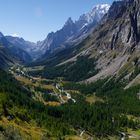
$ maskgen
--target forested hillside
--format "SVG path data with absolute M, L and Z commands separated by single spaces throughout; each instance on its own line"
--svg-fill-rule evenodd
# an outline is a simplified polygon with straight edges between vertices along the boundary
M 107 5 L 98 6 L 94 10 L 98 9 L 101 12 L 100 23 L 93 28 L 92 26 L 95 22 L 89 20 L 93 17 L 98 18 L 99 15 L 94 11 L 82 16 L 77 22 L 73 22 L 70 17 L 62 29 L 48 35 L 45 40 L 34 43 L 29 42 L 17 37 L 9 37 L 5 38 L 4 35 L 0 34 L 0 69 L 0 84 L 0 140 L 86 140 L 97 140 L 140 139 L 140 52 L 140 8 L 140 0 L 123 0 L 113 2 L 111 7 Z M 103 6 L 109 9 L 108 13 L 102 10 Z M 87 21 L 90 23 L 90 28 L 88 29 Z
M 37 135 L 39 139 L 40 138 L 47 138 L 51 139 L 55 138 L 60 139 L 66 139 L 68 135 L 70 137 L 74 136 L 79 136 L 78 131 L 82 130 L 86 133 L 90 133 L 90 136 L 98 138 L 106 137 L 106 138 L 110 136 L 115 137 L 120 137 L 121 132 L 131 134 L 134 130 L 134 132 L 138 133 L 140 121 L 139 118 L 140 107 L 140 102 L 137 93 L 139 92 L 140 88 L 139 86 L 124 90 L 123 87 L 124 86 L 123 82 L 115 81 L 114 79 L 106 80 L 108 79 L 97 81 L 96 83 L 88 84 L 79 84 L 66 82 L 62 83 L 64 90 L 70 90 L 71 96 L 76 100 L 76 104 L 70 100 L 66 103 L 58 106 L 53 106 L 45 105 L 40 101 L 34 100 L 32 92 L 27 89 L 30 87 L 23 86 L 10 75 L 5 72 L 1 70 L 0 73 L 0 115 L 1 113 L 0 122 L 0 132 L 3 139 L 14 138 L 12 139 L 19 138 L 17 139 L 26 138 L 33 138 Z M 44 96 L 45 101 L 57 100 L 49 96 Z M 30 127 L 31 135 L 25 134 L 28 124 Z M 41 134 L 36 135 L 36 131 L 31 131 L 35 126 Z M 4 122 L 7 122 L 5 126 Z M 24 124 L 26 121 L 26 125 Z M 21 127 L 18 126 L 21 125 Z
M 60 66 L 52 67 L 48 68 L 47 66 L 42 76 L 46 77 L 47 78 L 53 79 L 59 77 L 63 77 L 65 80 L 70 81 L 81 81 L 90 77 L 98 73 L 98 69 L 94 68 L 96 67 L 96 61 L 93 57 L 92 59 L 88 58 L 88 56 L 81 56 L 80 58 L 80 56 L 76 59 L 78 60 L 74 63 L 68 63 Z

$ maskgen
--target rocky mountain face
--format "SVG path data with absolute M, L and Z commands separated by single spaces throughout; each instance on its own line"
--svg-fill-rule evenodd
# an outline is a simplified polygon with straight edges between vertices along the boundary
M 62 50 L 67 47 L 70 46 L 72 46 L 73 42 L 74 44 L 77 43 L 80 39 L 80 41 L 88 35 L 90 31 L 92 31 L 99 22 L 104 15 L 105 14 L 106 14 L 109 9 L 110 6 L 107 4 L 103 4 L 105 5 L 98 5 L 96 6 L 88 13 L 81 15 L 79 19 L 78 20 L 74 22 L 71 18 L 68 19 L 62 29 L 61 29 L 54 33 L 55 32 L 49 33 L 47 37 L 41 44 L 41 50 L 48 52 L 52 52 L 60 50 Z
M 9 65 L 16 63 L 26 63 L 31 61 L 31 58 L 29 54 L 25 51 L 17 46 L 14 45 L 16 44 L 13 44 L 7 40 L 7 39 L 1 32 L 0 35 L 0 67 L 7 67 Z
M 89 79 L 88 80 L 88 81 L 92 81 L 105 76 L 117 74 L 123 71 L 123 74 L 128 74 L 127 71 L 131 68 L 136 66 L 132 65 L 131 65 L 136 58 L 138 59 L 137 61 L 139 61 L 139 42 L 140 42 L 139 38 L 140 32 L 140 11 L 139 7 L 140 5 L 140 1 L 138 0 L 125 0 L 121 1 L 115 1 L 112 5 L 108 12 L 104 17 L 102 24 L 98 26 L 90 36 L 88 41 L 86 42 L 84 47 L 87 48 L 81 53 L 85 55 L 85 52 L 92 57 L 96 57 L 98 61 L 97 66 L 101 71 L 95 76 Z
M 98 24 L 102 18 L 108 11 L 110 7 L 110 5 L 106 4 L 101 4 L 103 5 L 98 5 L 93 8 L 90 12 L 82 15 L 80 17 L 75 23 L 78 29 L 78 33 L 79 31 L 82 36 L 82 33 L 86 33 L 91 28 Z
M 140 52 L 140 10 L 139 8 L 140 4 L 140 0 L 124 0 L 122 1 L 117 1 L 113 2 L 112 6 L 105 9 L 109 9 L 107 13 L 106 12 L 103 7 L 107 7 L 107 5 L 102 7 L 103 6 L 98 6 L 93 9 L 90 13 L 82 15 L 78 20 L 74 22 L 70 17 L 65 24 L 62 29 L 54 33 L 50 33 L 47 37 L 43 42 L 39 42 L 37 43 L 40 48 L 44 52 L 46 52 L 44 56 L 48 55 L 51 52 L 56 52 L 54 56 L 53 54 L 49 59 L 45 59 L 37 65 L 45 65 L 46 67 L 51 65 L 51 67 L 56 66 L 63 66 L 70 63 L 75 62 L 79 56 L 87 56 L 90 58 L 95 58 L 96 62 L 96 67 L 99 73 L 86 80 L 92 82 L 93 81 L 107 76 L 114 75 L 124 75 L 126 76 L 132 73 L 139 62 L 140 55 L 139 50 Z M 101 23 L 97 25 L 102 17 Z M 97 13 L 92 11 L 98 11 Z M 74 45 L 71 44 L 74 42 Z M 94 17 L 93 19 L 90 17 Z M 71 48 L 70 46 L 74 46 Z
M 0 45 L 3 46 L 8 47 L 10 45 L 10 41 L 9 43 L 8 41 L 2 33 L 0 31 Z
M 61 47 L 59 46 L 63 44 L 61 43 L 63 43 L 71 37 L 77 32 L 77 27 L 76 27 L 74 22 L 73 22 L 71 18 L 69 18 L 64 25 L 62 29 L 54 33 L 54 32 L 48 34 L 47 38 L 42 42 L 42 46 L 40 47 L 45 51 L 49 51 L 47 50 L 52 51 L 56 49 L 58 48 L 56 47 Z
M 85 38 L 89 33 L 89 32 L 93 30 L 94 28 L 99 22 L 104 15 L 108 10 L 110 6 L 107 4 L 103 4 L 105 5 L 98 5 L 93 8 L 91 12 L 81 15 L 80 18 L 76 21 L 75 22 L 70 18 L 68 18 L 62 29 L 61 29 L 56 32 L 49 33 L 47 37 L 44 41 L 39 41 L 36 43 L 32 43 L 34 42 L 27 41 L 22 38 L 10 36 L 5 36 L 5 38 L 1 32 L 0 37 L 1 45 L 6 46 L 16 46 L 10 51 L 16 52 L 16 56 L 17 55 L 21 56 L 23 60 L 27 61 L 28 60 L 35 60 L 39 58 L 43 59 L 47 57 L 48 58 L 51 53 L 58 52 L 68 47 L 73 46 Z M 27 56 L 28 54 L 28 58 Z
M 28 41 L 24 40 L 23 38 L 10 36 L 5 36 L 6 39 L 12 44 L 20 49 L 21 49 L 28 53 L 29 54 L 31 54 L 29 55 L 33 58 L 31 59 L 36 59 L 38 57 L 37 54 L 39 52 L 38 48 L 39 50 L 39 47 L 37 43 L 35 43 Z
M 50 53 L 57 52 L 58 52 L 66 48 L 72 46 L 76 46 L 72 44 L 78 44 L 79 41 L 83 40 L 89 33 L 99 22 L 105 13 L 107 13 L 108 9 L 109 9 L 109 5 L 105 4 L 106 5 L 99 5 L 95 7 L 88 13 L 81 15 L 79 19 L 78 20 L 74 22 L 71 18 L 68 19 L 64 25 L 63 28 L 54 33 L 55 32 L 50 33 L 44 41 L 39 41 L 36 43 L 32 43 L 34 42 L 27 41 L 22 38 L 10 36 L 4 36 L 1 32 L 0 35 L 1 57 L 1 64 L 5 62 L 6 60 L 6 65 L 8 65 L 8 63 L 21 62 L 26 63 L 36 59 L 41 58 L 45 59 L 49 57 Z
M 4 68 L 8 66 L 9 65 L 13 64 L 15 60 L 15 59 L 12 58 L 8 51 L 5 50 L 7 49 L 1 48 L 0 49 L 0 68 Z
M 55 55 L 54 59 L 52 59 L 45 64 L 49 64 L 53 61 L 61 59 L 61 61 L 57 61 L 58 63 L 54 65 L 59 66 L 61 66 L 56 68 L 58 69 L 62 67 L 63 67 L 67 64 L 76 62 L 78 57 L 81 56 L 87 56 L 90 58 L 95 58 L 96 62 L 96 67 L 99 71 L 97 72 L 99 73 L 94 76 L 90 76 L 92 77 L 86 80 L 90 82 L 91 82 L 104 77 L 117 75 L 129 77 L 138 66 L 139 68 L 140 60 L 140 25 L 140 1 L 138 0 L 125 0 L 121 1 L 117 1 L 113 2 L 113 3 L 109 10 L 102 19 L 102 21 L 100 22 L 89 36 L 77 45 L 76 45 L 72 51 L 67 52 L 67 56 L 63 53 L 62 52 Z

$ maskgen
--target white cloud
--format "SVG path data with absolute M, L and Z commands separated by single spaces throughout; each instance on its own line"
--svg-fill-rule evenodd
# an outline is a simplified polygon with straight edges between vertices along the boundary
M 10 35 L 14 37 L 18 37 L 20 36 L 16 33 L 12 33 L 14 34 L 12 34 Z

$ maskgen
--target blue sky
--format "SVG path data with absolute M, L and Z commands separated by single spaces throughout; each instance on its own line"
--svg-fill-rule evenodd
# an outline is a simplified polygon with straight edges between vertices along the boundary
M 94 5 L 107 3 L 111 4 L 113 0 L 0 0 L 1 4 L 0 5 L 0 31 L 4 33 L 6 35 L 16 35 L 24 38 L 24 39 L 36 42 L 36 41 L 45 39 L 45 38 L 49 32 L 54 31 L 55 31 L 61 28 L 67 19 L 68 17 L 72 17 L 73 20 L 76 20 L 82 14 L 87 12 L 91 10 Z

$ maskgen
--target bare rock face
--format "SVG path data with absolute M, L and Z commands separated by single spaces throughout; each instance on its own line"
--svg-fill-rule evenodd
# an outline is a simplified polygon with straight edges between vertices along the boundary
M 104 5 L 98 5 L 93 8 L 92 11 L 89 12 L 85 14 L 81 15 L 77 21 L 74 21 L 70 18 L 68 18 L 68 19 L 64 25 L 61 29 L 55 32 L 49 33 L 47 37 L 44 41 L 43 40 L 40 47 L 42 51 L 43 49 L 44 55 L 43 57 L 46 57 L 48 53 L 51 53 L 56 52 L 60 50 L 64 50 L 62 49 L 67 48 L 70 46 L 74 46 L 70 44 L 75 44 L 87 36 L 90 32 L 91 31 L 96 27 L 104 15 L 106 14 L 110 7 L 110 5 L 106 4 L 102 4 Z
M 115 49 L 120 51 L 125 50 L 126 50 L 129 52 L 133 52 L 135 48 L 138 44 L 140 40 L 139 41 L 140 29 L 140 11 L 139 6 L 140 8 L 140 2 L 135 0 L 128 0 L 126 1 L 117 1 L 113 3 L 109 11 L 104 17 L 103 21 L 96 29 L 91 36 L 92 42 L 92 46 L 94 47 L 108 49 L 113 50 Z
M 109 11 L 104 17 L 102 24 L 98 26 L 98 28 L 94 31 L 90 37 L 90 41 L 91 43 L 86 47 L 91 49 L 91 56 L 96 56 L 98 59 L 98 67 L 102 69 L 102 74 L 98 73 L 99 79 L 101 74 L 101 76 L 103 76 L 112 75 L 119 71 L 122 65 L 126 63 L 127 63 L 128 56 L 132 56 L 134 52 L 139 51 L 140 39 L 140 0 L 124 0 L 122 1 L 114 2 L 111 7 Z M 122 63 L 123 64 L 118 67 L 116 67 L 118 63 L 117 59 L 121 61 L 121 58 L 125 58 Z M 94 79 L 95 81 L 96 77 L 92 77 L 89 81 Z M 102 55 L 98 52 L 103 51 Z M 115 58 L 113 58 L 114 53 L 115 54 L 116 54 Z
M 105 76 L 114 75 L 118 73 L 125 64 L 129 61 L 128 59 L 132 57 L 134 57 L 135 54 L 139 54 L 140 48 L 140 0 L 123 0 L 119 1 L 115 1 L 109 9 L 108 13 L 105 14 L 102 19 L 99 25 L 97 25 L 89 36 L 78 44 L 78 43 L 73 47 L 75 50 L 71 52 L 67 52 L 67 53 L 70 57 L 66 58 L 65 55 L 57 65 L 62 65 L 69 62 L 73 61 L 77 61 L 76 60 L 77 57 L 83 55 L 83 56 L 87 55 L 87 56 L 96 58 L 97 62 L 97 68 L 101 70 L 100 71 L 97 75 L 87 80 L 91 82 Z M 77 46 L 78 50 L 79 51 L 75 51 Z M 48 43 L 52 43 L 52 39 L 51 41 Z M 139 56 L 137 55 L 139 59 L 140 55 Z M 59 54 L 58 57 L 60 56 Z
M 101 70 L 97 76 L 92 77 L 87 81 L 92 81 L 102 77 L 116 74 L 127 62 L 128 58 L 132 56 L 134 53 L 139 51 L 140 41 L 140 0 L 124 0 L 120 1 L 115 1 L 110 8 L 108 12 L 103 18 L 102 22 L 96 28 L 93 32 L 84 43 L 83 50 L 79 55 L 83 55 L 83 52 L 88 52 L 89 57 L 95 57 L 97 60 L 97 67 Z

